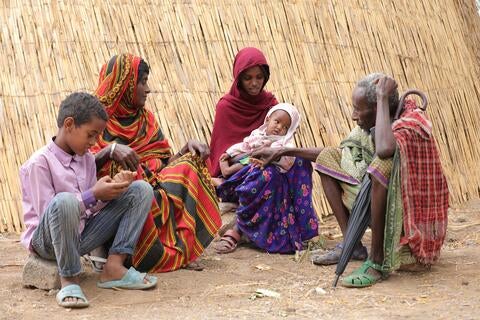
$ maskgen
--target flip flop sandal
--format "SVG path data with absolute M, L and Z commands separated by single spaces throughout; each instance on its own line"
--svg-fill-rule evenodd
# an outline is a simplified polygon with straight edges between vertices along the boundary
M 352 288 L 358 288 L 369 287 L 386 278 L 386 274 L 383 270 L 382 266 L 368 259 L 356 270 L 352 272 L 349 276 L 345 277 L 341 282 L 342 286 Z M 380 272 L 380 275 L 376 276 L 368 273 L 367 272 L 370 268 Z
M 79 285 L 75 284 L 71 284 L 64 287 L 57 293 L 56 298 L 58 305 L 65 308 L 84 308 L 89 306 L 89 303 Z M 71 301 L 63 301 L 67 298 L 75 298 L 80 299 L 75 302 Z
M 153 276 L 146 275 L 146 273 L 141 273 L 136 270 L 132 267 L 131 267 L 126 273 L 120 280 L 116 280 L 103 282 L 97 282 L 97 286 L 100 288 L 109 289 L 119 288 L 117 289 L 139 290 L 148 289 L 156 286 L 157 282 L 157 277 Z M 145 280 L 149 281 L 146 283 L 143 281 Z
M 241 235 L 237 232 L 232 229 L 225 232 L 225 233 L 220 239 L 217 243 L 214 248 L 217 253 L 220 254 L 227 254 L 233 252 L 237 247 L 238 243 L 241 239 Z

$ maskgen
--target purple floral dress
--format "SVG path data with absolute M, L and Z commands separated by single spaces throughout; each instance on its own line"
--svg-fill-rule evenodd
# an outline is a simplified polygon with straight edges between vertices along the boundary
M 310 162 L 300 158 L 296 158 L 294 166 L 287 173 L 281 173 L 276 166 L 270 165 L 261 170 L 250 165 L 246 166 L 232 176 L 217 188 L 217 194 L 225 202 L 240 202 L 237 211 L 237 223 L 240 230 L 258 247 L 272 253 L 290 253 L 303 248 L 302 242 L 318 235 L 318 218 L 313 208 L 312 201 L 312 167 Z

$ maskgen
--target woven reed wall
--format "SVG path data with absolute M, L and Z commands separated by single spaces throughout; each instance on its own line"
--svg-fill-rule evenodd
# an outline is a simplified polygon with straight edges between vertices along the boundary
M 300 107 L 305 118 L 296 142 L 302 146 L 337 145 L 352 127 L 350 96 L 356 80 L 370 72 L 383 71 L 392 75 L 399 81 L 400 89 L 415 87 L 423 89 L 430 98 L 429 113 L 433 121 L 454 205 L 480 195 L 479 139 L 480 75 L 478 65 L 480 24 L 473 0 L 440 1 L 374 0 L 369 1 L 311 0 L 251 0 L 173 1 L 151 0 L 122 1 L 104 0 L 52 1 L 34 0 L 28 1 L 3 0 L 0 9 L 0 131 L 0 231 L 22 231 L 21 200 L 18 169 L 31 153 L 46 143 L 55 132 L 56 107 L 69 92 L 80 90 L 92 91 L 96 86 L 100 67 L 114 53 L 128 51 L 142 56 L 151 64 L 150 86 L 153 91 L 147 102 L 158 118 L 165 133 L 176 149 L 190 137 L 209 142 L 215 103 L 231 85 L 232 62 L 236 51 L 245 46 L 258 46 L 267 56 L 273 73 L 266 89 L 273 91 L 279 100 L 291 102 Z M 315 203 L 320 212 L 325 215 L 329 211 L 316 178 Z

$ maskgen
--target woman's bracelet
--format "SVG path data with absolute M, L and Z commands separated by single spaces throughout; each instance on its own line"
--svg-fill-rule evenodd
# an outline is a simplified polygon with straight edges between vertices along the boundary
M 113 153 L 117 144 L 117 143 L 114 142 L 114 143 L 110 145 L 110 149 L 109 156 L 110 159 L 113 159 Z

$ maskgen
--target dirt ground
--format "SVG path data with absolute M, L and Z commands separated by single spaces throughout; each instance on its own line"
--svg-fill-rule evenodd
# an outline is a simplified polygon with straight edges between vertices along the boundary
M 184 270 L 159 275 L 158 287 L 149 291 L 118 291 L 99 289 L 95 285 L 98 275 L 88 270 L 82 285 L 91 305 L 88 309 L 79 310 L 65 309 L 57 306 L 54 292 L 24 288 L 21 284 L 22 265 L 26 258 L 26 252 L 19 244 L 17 235 L 0 235 L 0 319 L 131 319 L 276 319 L 280 318 L 305 319 L 480 319 L 480 271 L 480 201 L 474 201 L 463 208 L 450 210 L 449 230 L 440 261 L 429 272 L 417 273 L 394 273 L 388 279 L 370 288 L 363 289 L 331 288 L 335 267 L 317 267 L 305 259 L 296 263 L 291 255 L 267 254 L 248 247 L 241 247 L 234 253 L 220 256 L 208 249 L 202 260 L 206 270 L 200 272 Z M 330 217 L 322 227 L 322 233 L 337 240 L 327 241 L 327 246 L 333 246 L 338 239 L 339 231 Z M 256 289 L 268 289 L 280 293 L 279 297 L 254 297 Z M 352 262 L 348 267 L 346 273 L 358 266 L 359 262 Z

